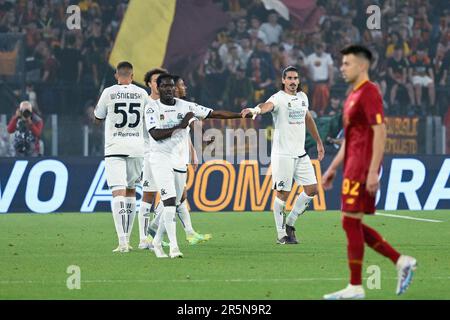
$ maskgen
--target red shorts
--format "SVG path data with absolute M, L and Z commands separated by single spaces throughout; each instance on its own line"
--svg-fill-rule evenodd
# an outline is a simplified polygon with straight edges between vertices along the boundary
M 375 196 L 372 196 L 367 192 L 365 184 L 361 184 L 360 182 L 351 181 L 348 179 L 344 179 L 342 187 L 341 198 L 341 211 L 346 212 L 352 213 L 356 213 L 375 214 Z

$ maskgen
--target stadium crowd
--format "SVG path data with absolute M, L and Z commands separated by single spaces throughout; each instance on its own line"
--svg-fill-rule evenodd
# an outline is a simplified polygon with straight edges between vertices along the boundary
M 335 115 L 340 112 L 347 88 L 339 73 L 340 60 L 339 49 L 351 43 L 361 43 L 370 47 L 376 57 L 371 69 L 371 77 L 378 85 L 383 95 L 385 111 L 389 115 L 446 115 L 449 106 L 450 22 L 450 3 L 445 0 L 317 0 L 316 4 L 322 13 L 316 24 L 305 32 L 294 19 L 286 20 L 273 11 L 267 11 L 261 0 L 214 0 L 231 18 L 208 48 L 199 66 L 188 73 L 177 70 L 187 80 L 190 98 L 209 106 L 217 106 L 238 111 L 242 108 L 264 100 L 279 88 L 281 71 L 290 64 L 299 67 L 302 74 L 301 85 L 310 98 L 310 107 L 318 116 Z M 107 61 L 129 0 L 0 0 L 0 33 L 16 32 L 25 34 L 27 100 L 31 101 L 35 112 L 81 115 L 95 102 L 105 80 L 111 78 L 113 71 Z M 68 30 L 66 26 L 66 8 L 73 3 L 79 5 L 83 17 L 80 30 Z M 381 29 L 368 30 L 366 8 L 376 3 L 381 9 Z

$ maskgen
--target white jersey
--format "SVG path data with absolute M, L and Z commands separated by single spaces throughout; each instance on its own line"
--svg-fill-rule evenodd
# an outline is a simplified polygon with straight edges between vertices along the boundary
M 146 121 L 143 122 L 144 148 L 144 157 L 148 158 L 150 155 L 150 140 L 154 140 L 153 139 L 150 135 L 147 128 Z M 156 101 L 156 100 L 149 96 L 149 100 L 151 104 L 153 102 Z
M 305 132 L 306 128 L 305 123 L 305 118 L 308 111 L 309 104 L 308 99 L 305 93 L 299 92 L 295 95 L 291 95 L 283 91 L 279 91 L 268 99 L 267 102 L 272 102 L 274 106 L 272 113 L 274 125 L 274 130 L 272 150 L 272 155 L 280 155 L 294 157 L 298 157 L 305 154 Z
M 112 156 L 116 155 L 134 157 L 143 157 L 144 145 L 143 131 L 144 109 L 150 102 L 147 92 L 143 89 L 135 85 L 132 84 L 128 85 L 114 85 L 105 89 L 102 93 L 94 112 L 96 118 L 101 119 L 105 119 L 105 156 Z
M 175 105 L 172 106 L 163 104 L 159 99 L 155 101 L 145 109 L 145 120 L 148 131 L 154 128 L 159 129 L 167 129 L 172 128 L 180 124 L 185 115 L 189 112 L 193 112 L 196 118 L 203 119 L 207 117 L 212 111 L 212 109 L 190 102 L 181 99 L 175 98 Z M 152 154 L 162 153 L 170 157 L 174 169 L 186 171 L 186 165 L 189 160 L 189 128 L 177 130 L 173 133 L 172 137 L 158 141 L 150 139 L 150 150 Z

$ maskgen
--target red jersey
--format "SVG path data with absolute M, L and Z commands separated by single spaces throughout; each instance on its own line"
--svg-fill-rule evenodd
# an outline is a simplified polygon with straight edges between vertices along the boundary
M 372 125 L 380 124 L 384 122 L 384 115 L 381 95 L 378 88 L 373 82 L 366 81 L 359 85 L 350 93 L 345 102 L 343 116 L 345 143 L 344 172 L 344 178 L 365 184 L 372 156 L 373 138 L 373 134 Z

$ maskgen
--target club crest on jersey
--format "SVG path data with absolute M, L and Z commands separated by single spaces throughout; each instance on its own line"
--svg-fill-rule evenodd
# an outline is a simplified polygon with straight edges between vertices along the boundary
M 164 120 L 164 115 L 162 113 L 160 116 L 160 120 Z
M 282 189 L 282 187 L 283 189 L 285 185 L 284 181 L 280 181 L 278 184 L 278 188 Z
M 290 102 L 288 102 L 288 108 L 291 108 L 292 107 Z
M 305 101 L 302 101 L 302 106 L 305 107 L 306 107 L 306 105 Z
M 177 118 L 178 120 L 182 120 L 183 118 L 183 117 L 182 113 L 178 113 Z

